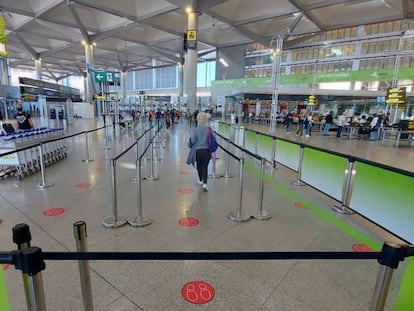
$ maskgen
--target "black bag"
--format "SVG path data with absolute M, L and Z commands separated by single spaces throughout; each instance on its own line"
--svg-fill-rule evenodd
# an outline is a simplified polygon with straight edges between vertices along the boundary
M 2 124 L 3 130 L 6 132 L 4 133 L 10 134 L 15 132 L 14 127 L 9 123 L 4 123 Z

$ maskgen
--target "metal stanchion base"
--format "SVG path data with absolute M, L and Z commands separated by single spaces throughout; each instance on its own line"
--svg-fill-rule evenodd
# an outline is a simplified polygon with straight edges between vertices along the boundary
M 48 184 L 38 183 L 40 184 L 33 186 L 36 188 L 43 189 L 48 188 L 54 186 L 54 184 Z
M 236 215 L 235 216 L 233 212 L 230 212 L 228 216 L 226 217 L 230 220 L 236 222 L 246 222 L 251 220 L 252 219 L 251 216 L 240 216 L 240 217 Z
M 131 177 L 130 176 L 129 181 L 136 182 L 137 182 L 137 178 L 135 177 Z
M 226 178 L 230 178 L 234 177 L 230 174 L 224 174 L 219 177 Z
M 150 219 L 142 219 L 144 218 L 137 216 L 132 217 L 128 218 L 128 224 L 134 227 L 143 227 L 151 224 L 152 222 L 152 220 Z
M 94 159 L 84 159 L 81 161 L 86 163 L 94 161 Z
M 256 220 L 266 220 L 271 219 L 272 216 L 271 216 L 267 211 L 263 210 L 262 211 L 257 213 L 257 215 L 251 215 L 253 216 L 250 216 Z
M 336 205 L 332 206 L 332 209 L 336 212 L 341 214 L 350 215 L 354 214 L 354 212 L 353 212 L 343 205 L 341 204 L 334 204 Z
M 109 228 L 117 228 L 123 226 L 127 224 L 127 220 L 123 218 L 118 218 L 116 222 L 113 216 L 108 216 L 110 217 L 105 218 L 102 223 L 103 223 L 104 227 Z
M 307 184 L 299 180 L 295 180 L 297 181 L 292 181 L 291 184 L 295 186 L 304 186 Z
M 207 176 L 212 179 L 217 179 L 222 177 L 223 176 L 218 176 L 214 174 L 211 174 Z
M 143 178 L 143 180 L 150 181 L 150 182 L 155 181 L 161 179 L 158 177 L 147 177 Z

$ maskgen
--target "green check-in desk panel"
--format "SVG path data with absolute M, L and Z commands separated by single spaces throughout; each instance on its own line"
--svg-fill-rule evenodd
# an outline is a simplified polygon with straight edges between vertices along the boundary
M 357 162 L 356 167 L 356 171 L 350 203 L 351 208 L 381 226 L 406 240 L 410 243 L 414 243 L 414 177 L 407 176 L 402 174 L 373 166 L 368 164 Z
M 309 148 L 304 148 L 304 157 L 302 165 L 302 180 L 308 184 L 336 199 L 339 201 L 341 200 L 343 184 L 344 183 L 348 160 L 345 158 L 330 154 L 317 150 Z

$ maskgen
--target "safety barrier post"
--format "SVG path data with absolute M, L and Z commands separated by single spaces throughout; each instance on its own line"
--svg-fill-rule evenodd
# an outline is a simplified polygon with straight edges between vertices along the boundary
M 300 151 L 298 167 L 297 180 L 290 183 L 295 186 L 302 186 L 307 185 L 301 181 L 302 167 L 303 160 L 304 156 L 304 151 L 305 145 L 301 144 L 300 147 Z
M 43 143 L 40 143 L 38 147 L 39 147 L 39 156 L 41 175 L 42 181 L 37 185 L 34 186 L 37 188 L 43 189 L 46 188 L 51 187 L 55 184 L 47 184 L 45 174 L 44 162 L 43 155 Z
M 46 310 L 46 302 L 44 292 L 43 284 L 42 275 L 39 270 L 35 275 L 30 275 L 24 272 L 22 273 L 23 283 L 28 311 L 42 311 Z M 12 228 L 13 241 L 17 246 L 19 251 L 30 251 L 30 244 L 31 238 L 30 229 L 27 224 L 22 223 L 15 226 Z
M 238 196 L 237 203 L 238 207 L 236 215 L 232 212 L 229 213 L 228 217 L 231 221 L 240 222 L 246 222 L 250 220 L 252 216 L 242 216 L 242 203 L 243 183 L 244 163 L 244 158 L 241 158 L 239 164 L 239 175 L 238 192 Z
M 128 222 L 129 224 L 134 227 L 143 227 L 151 224 L 153 220 L 149 219 L 144 219 L 142 215 L 142 184 L 141 179 L 142 181 L 141 174 L 141 160 L 138 158 L 136 161 L 136 165 L 137 195 L 137 216 L 128 218 Z
M 397 269 L 400 261 L 404 259 L 404 250 L 400 245 L 392 243 L 384 243 L 382 250 L 381 258 L 378 261 L 381 265 L 378 275 L 376 284 L 373 296 L 369 310 L 372 311 L 380 311 L 384 310 L 384 308 L 394 269 Z
M 156 156 L 157 161 L 161 161 L 162 159 L 162 138 L 161 133 L 162 129 L 159 131 L 158 132 L 156 138 L 156 145 L 155 145 L 157 149 L 156 153 L 157 157 Z
M 139 157 L 139 143 L 137 139 L 136 143 L 136 147 L 135 151 L 136 149 L 135 155 L 136 153 L 136 161 L 135 159 L 136 165 L 137 165 Z M 133 176 L 135 177 L 130 177 L 129 180 L 135 182 L 137 181 L 137 176 Z
M 222 177 L 227 178 L 231 178 L 233 177 L 229 172 L 230 156 L 228 152 L 227 153 L 226 151 L 226 155 L 225 170 L 225 174 L 222 175 Z M 230 143 L 230 137 L 227 141 L 226 147 L 227 152 L 229 149 Z
M 82 297 L 83 311 L 93 311 L 93 300 L 92 287 L 90 273 L 89 260 L 79 260 L 78 263 L 79 267 L 80 279 L 81 291 Z M 87 236 L 86 223 L 83 221 L 78 221 L 73 224 L 74 236 L 76 243 L 76 248 L 78 252 L 88 252 L 87 240 Z
M 127 220 L 123 218 L 119 218 L 118 216 L 117 203 L 117 194 L 116 173 L 116 161 L 113 159 L 110 160 L 111 172 L 111 181 L 112 207 L 112 211 L 113 215 L 108 217 L 103 220 L 103 225 L 107 228 L 117 228 L 122 226 L 126 224 Z
M 253 216 L 251 216 L 257 220 L 267 220 L 271 218 L 270 214 L 267 211 L 263 210 L 263 205 L 264 185 L 264 175 L 265 173 L 266 159 L 264 158 L 261 159 L 260 174 L 259 191 L 259 195 L 258 208 L 257 215 Z
M 246 133 L 248 130 L 247 128 L 244 128 L 243 131 L 242 143 L 242 147 L 245 148 Z
M 353 177 L 355 174 L 354 165 L 355 167 L 355 159 L 351 157 L 351 158 L 348 159 L 348 166 L 346 171 L 345 172 L 346 175 L 342 190 L 341 200 L 341 204 L 336 204 L 331 208 L 335 211 L 342 214 L 349 214 L 347 215 L 353 214 L 353 212 L 349 210 L 349 203 L 352 190 Z
M 106 124 L 104 127 L 104 145 L 103 149 L 110 149 L 112 148 L 108 146 L 108 127 Z
M 259 132 L 256 131 L 255 147 L 255 155 L 259 154 L 258 153 L 258 144 L 259 136 Z
M 145 178 L 145 180 L 150 181 L 152 181 L 151 182 L 159 179 L 158 174 L 154 174 L 154 147 L 154 137 L 151 141 L 151 150 L 150 167 L 150 176 Z
M 89 158 L 89 148 L 88 135 L 88 131 L 85 131 L 85 135 L 86 151 L 86 158 L 82 160 L 82 162 L 86 162 L 86 163 L 94 161 L 94 160 Z
M 276 138 L 277 137 L 273 136 L 272 146 L 271 157 L 271 162 L 270 160 L 271 166 L 271 171 L 273 171 L 277 169 L 276 154 Z

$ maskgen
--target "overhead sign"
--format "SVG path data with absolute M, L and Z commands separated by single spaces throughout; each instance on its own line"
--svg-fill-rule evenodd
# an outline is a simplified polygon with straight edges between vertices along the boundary
M 386 103 L 386 104 L 391 105 L 402 105 L 406 104 L 406 88 L 390 88 L 387 90 Z
M 96 71 L 94 72 L 95 82 L 100 83 L 113 83 L 115 80 L 115 73 L 113 72 L 100 71 Z
M 187 49 L 196 49 L 197 47 L 197 30 L 187 30 L 186 37 L 186 41 Z
M 308 97 L 308 106 L 315 106 L 316 104 L 316 97 L 312 95 Z

